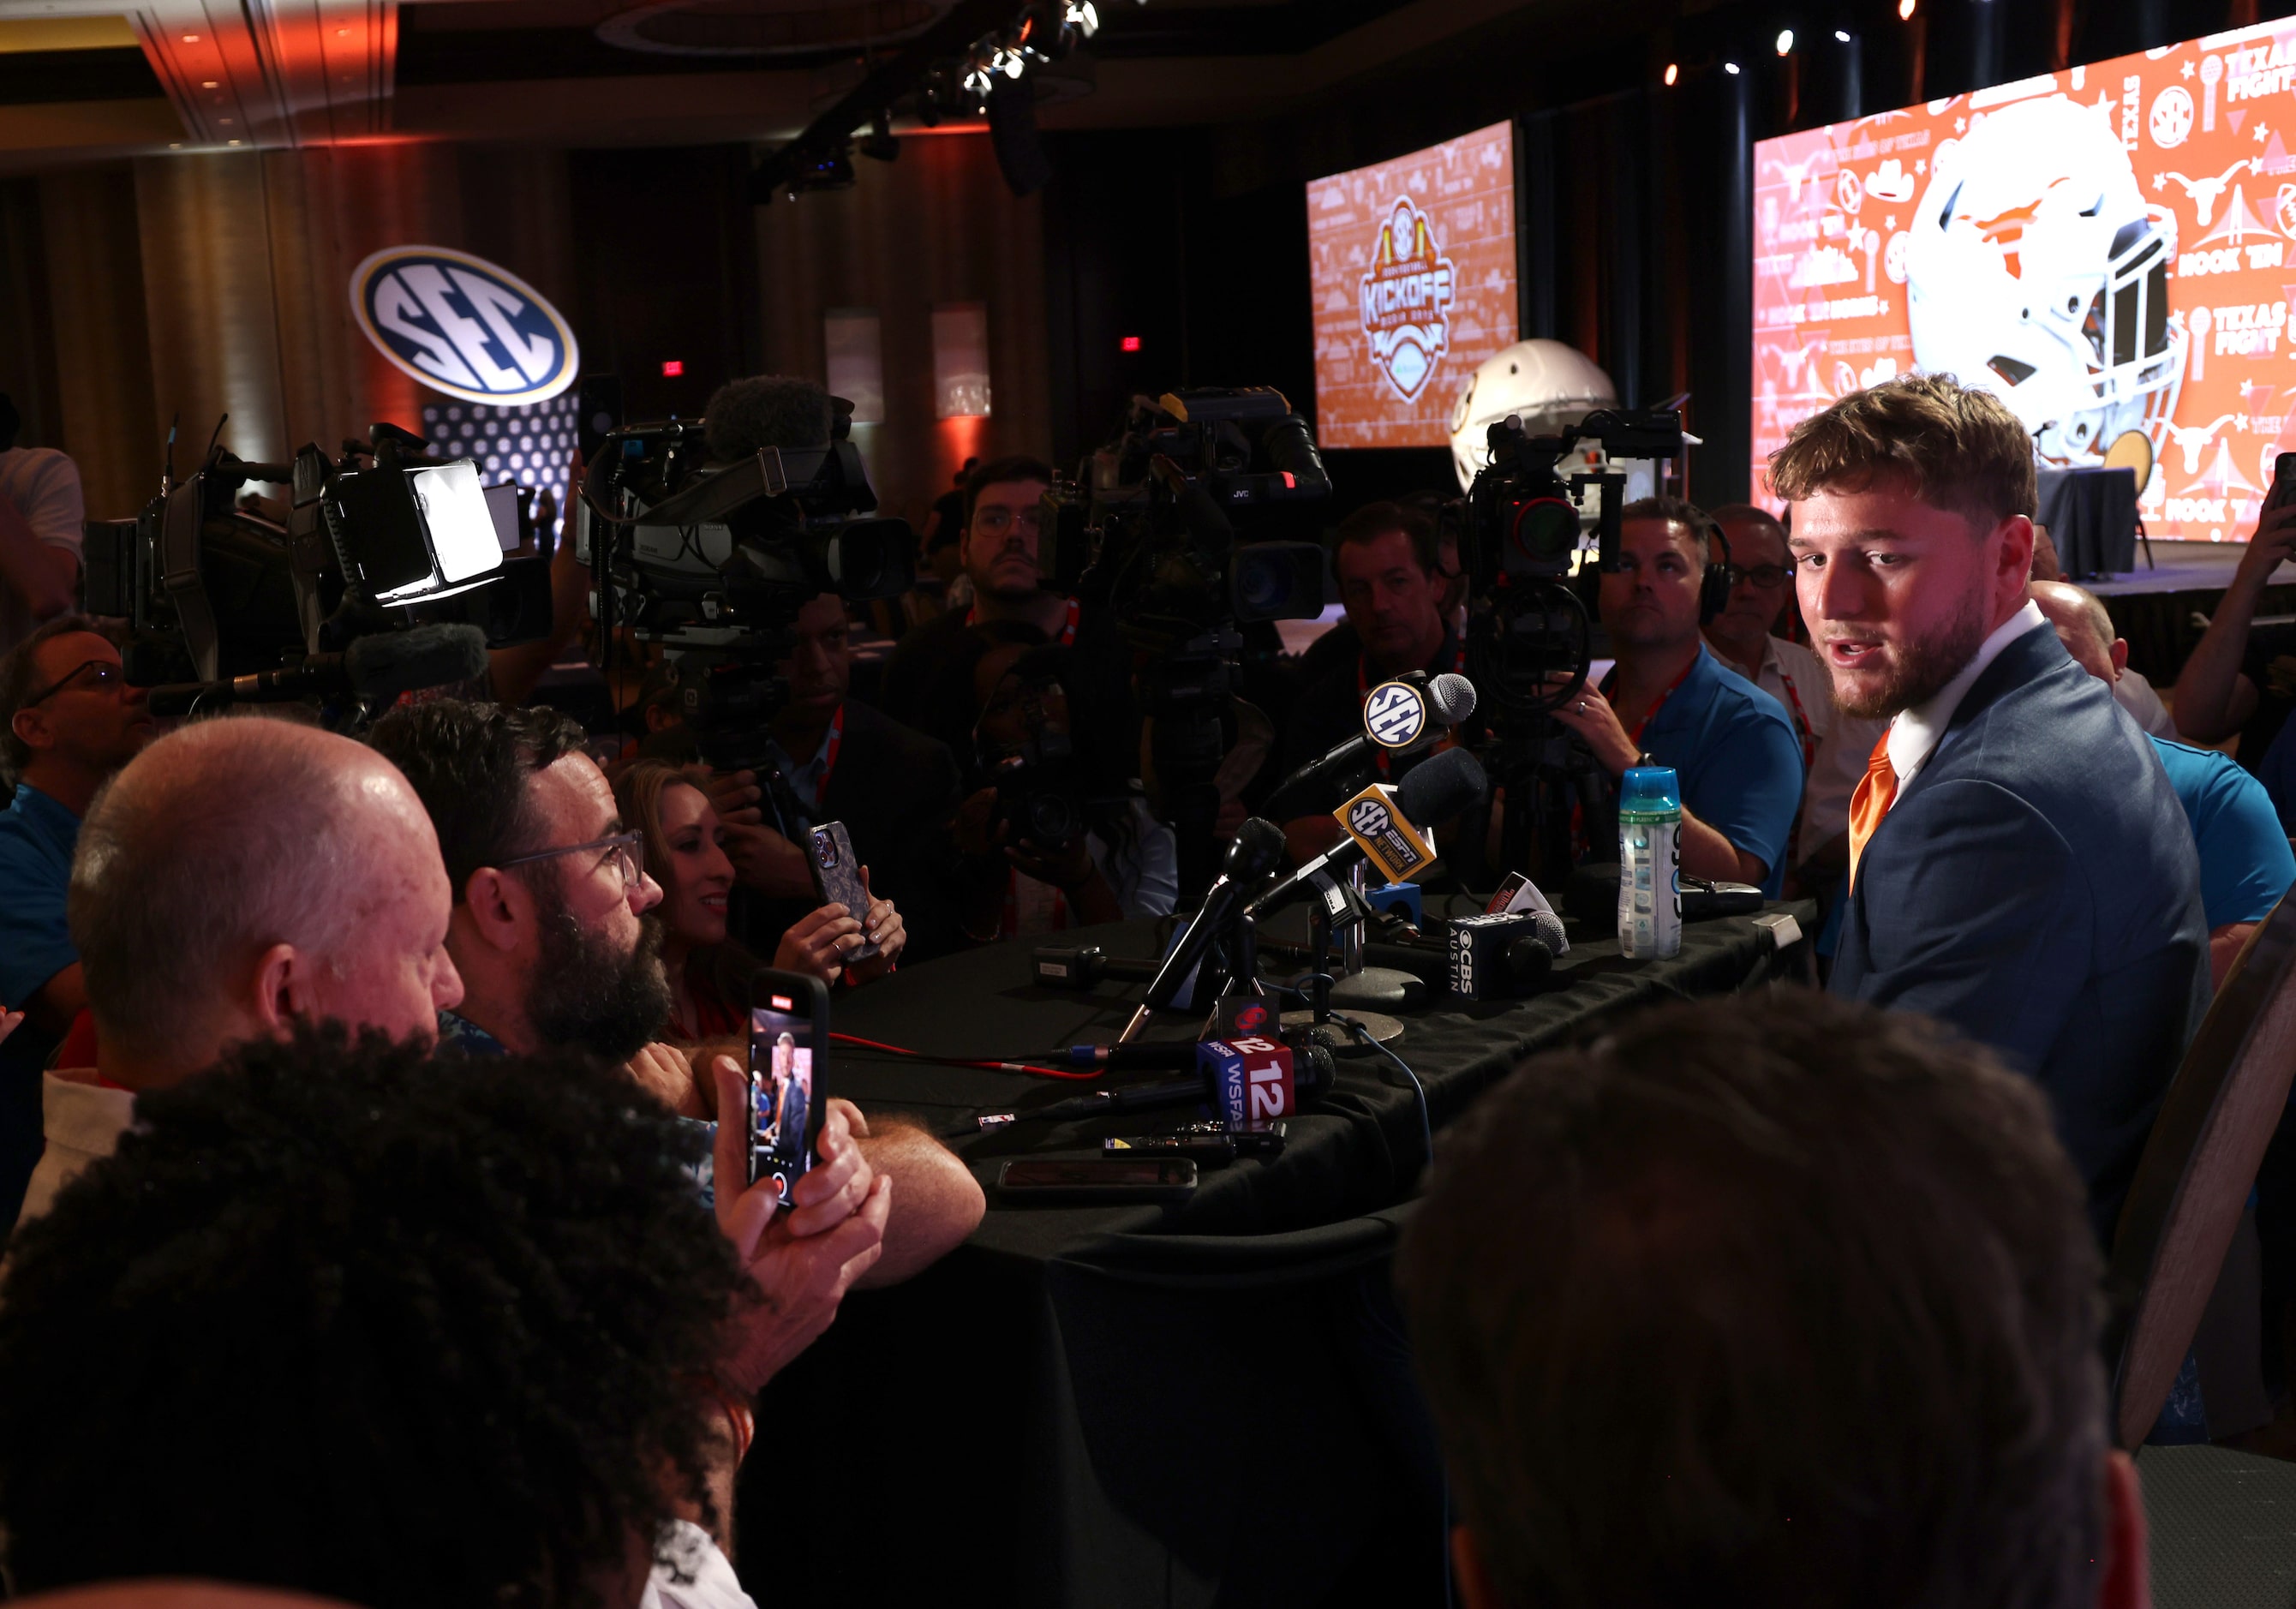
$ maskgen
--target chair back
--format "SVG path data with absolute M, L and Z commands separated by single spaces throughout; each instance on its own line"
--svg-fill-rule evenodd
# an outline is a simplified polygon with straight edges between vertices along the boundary
M 2116 1442 L 2132 1451 L 2149 1435 L 2194 1341 L 2243 1211 L 2296 1076 L 2296 904 L 2285 896 L 2251 935 L 2218 993 L 2170 1085 L 2148 1137 L 2117 1227 L 2110 1261 L 2109 1286 L 2113 1309 L 2105 1353 L 2113 1368 L 2112 1400 Z
M 2110 444 L 2103 456 L 2103 466 L 2110 468 L 2128 468 L 2134 472 L 2138 493 L 2141 497 L 2151 475 L 2155 456 L 2152 439 L 2141 429 L 2132 428 L 2125 431 Z

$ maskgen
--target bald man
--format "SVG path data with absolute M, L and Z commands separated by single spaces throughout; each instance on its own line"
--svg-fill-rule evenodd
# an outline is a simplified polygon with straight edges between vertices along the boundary
M 226 1045 L 286 1035 L 297 1021 L 328 1019 L 434 1041 L 438 1014 L 460 1003 L 463 986 L 445 945 L 452 899 L 436 837 L 422 804 L 394 766 L 364 744 L 311 727 L 272 718 L 238 718 L 200 723 L 154 742 L 95 795 L 79 828 L 67 907 L 99 1043 L 96 1067 L 48 1072 L 42 1086 L 45 1149 L 28 1188 L 20 1223 L 41 1215 L 74 1173 L 112 1151 L 132 1120 L 136 1093 L 176 1085 L 212 1065 Z
M 2149 735 L 2191 826 L 2200 855 L 2203 903 L 2210 935 L 2211 987 L 2218 987 L 2249 934 L 2296 881 L 2296 859 L 2264 784 L 2226 755 Z M 2112 685 L 2125 665 L 2128 644 L 2115 636 L 2109 614 L 2100 600 L 2080 587 L 2060 580 L 2036 580 L 2030 585 L 2030 596 L 2054 628 L 2070 657 L 2092 676 Z

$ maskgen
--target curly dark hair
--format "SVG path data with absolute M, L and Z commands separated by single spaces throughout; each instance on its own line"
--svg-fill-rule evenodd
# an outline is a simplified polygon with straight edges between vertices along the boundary
M 432 820 L 456 904 L 463 901 L 474 872 L 534 846 L 527 784 L 536 773 L 584 747 L 586 734 L 573 718 L 545 706 L 513 708 L 487 702 L 439 699 L 392 710 L 374 724 L 365 741 L 404 772 Z
M 0 1391 L 0 1521 L 14 1588 L 35 1592 L 99 1579 L 167 1575 L 280 1586 L 378 1607 L 583 1603 L 627 1569 L 631 1536 L 660 1539 L 676 1503 L 700 1502 L 707 1424 L 690 1379 L 712 1368 L 743 1284 L 730 1249 L 697 1202 L 682 1130 L 614 1072 L 573 1057 L 471 1059 L 331 1027 L 236 1048 L 216 1072 L 137 1099 L 138 1126 L 16 1235 L 0 1298 L 0 1376 L 30 1388 Z

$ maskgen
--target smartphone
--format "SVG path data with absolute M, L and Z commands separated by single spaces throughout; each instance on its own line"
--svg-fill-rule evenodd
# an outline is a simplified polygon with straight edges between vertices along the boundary
M 871 900 L 845 825 L 835 820 L 810 830 L 812 878 L 821 903 L 840 903 L 849 915 L 865 924 L 860 946 L 847 952 L 844 958 L 848 962 L 868 959 L 879 954 L 879 947 L 867 938 L 865 927 Z
M 818 977 L 761 968 L 751 976 L 750 1007 L 748 1184 L 771 1179 L 783 1208 L 791 1206 L 796 1184 L 817 1160 L 817 1145 L 826 1094 L 823 1087 L 830 1031 L 828 991 Z
M 1138 1158 L 1104 1157 L 1085 1159 L 1009 1161 L 1001 1165 L 996 1182 L 999 1194 L 1018 1203 L 1034 1202 L 1053 1204 L 1095 1204 L 1132 1202 L 1170 1203 L 1184 1201 L 1197 1188 L 1197 1163 L 1184 1157 L 1160 1156 Z

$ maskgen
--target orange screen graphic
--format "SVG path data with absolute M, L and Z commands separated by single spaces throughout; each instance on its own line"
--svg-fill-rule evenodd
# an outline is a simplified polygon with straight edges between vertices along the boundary
M 2032 433 L 2045 463 L 2094 465 L 2115 439 L 2134 429 L 2150 437 L 2158 461 L 2139 503 L 2150 535 L 2194 540 L 2246 539 L 2279 452 L 2296 447 L 2296 371 L 2288 309 L 2296 297 L 2296 21 L 2283 21 L 1760 143 L 1755 150 L 1753 439 L 1755 484 L 1767 493 L 1763 461 L 1796 423 L 1846 392 L 1908 369 L 1948 373 L 1998 393 Z
M 1516 339 L 1516 284 L 1511 124 L 1501 123 L 1398 159 L 1310 182 L 1308 195 L 1318 439 L 1326 448 L 1445 446 L 1456 395 L 1479 364 Z

